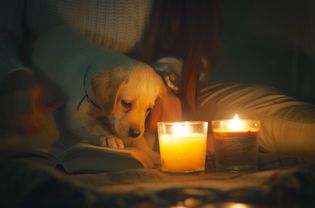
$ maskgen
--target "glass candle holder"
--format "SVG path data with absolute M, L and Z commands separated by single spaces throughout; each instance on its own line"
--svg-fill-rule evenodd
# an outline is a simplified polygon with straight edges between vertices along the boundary
M 259 130 L 260 126 L 260 122 L 256 120 L 248 120 L 240 119 L 235 114 L 234 119 L 228 120 L 215 120 L 211 122 L 212 126 L 212 130 L 214 141 L 215 159 L 216 171 L 230 171 L 235 172 L 256 170 L 257 168 L 258 153 L 257 134 Z
M 184 122 L 157 122 L 158 130 L 159 144 L 161 160 L 161 170 L 165 172 L 180 173 L 201 172 L 205 170 L 206 151 L 207 137 L 208 126 L 208 122 L 200 121 L 186 121 Z

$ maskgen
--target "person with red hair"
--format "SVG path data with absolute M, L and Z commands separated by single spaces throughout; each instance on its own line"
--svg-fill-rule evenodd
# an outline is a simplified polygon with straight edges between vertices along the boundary
M 218 0 L 155 0 L 103 0 L 97 1 L 55 0 L 8 0 L 0 2 L 0 62 L 1 96 L 7 98 L 1 104 L 1 121 L 2 131 L 14 130 L 29 134 L 45 129 L 45 123 L 42 114 L 50 114 L 56 108 L 62 105 L 65 98 L 58 90 L 48 90 L 42 86 L 40 68 L 53 65 L 59 66 L 60 59 L 54 59 L 59 52 L 69 51 L 75 47 L 80 47 L 80 60 L 87 60 L 81 67 L 85 68 L 92 63 L 104 68 L 108 67 L 106 63 L 99 61 L 106 55 L 97 50 L 86 52 L 85 47 L 90 48 L 89 44 L 94 46 L 110 49 L 112 58 L 117 54 L 126 54 L 128 58 L 151 65 L 164 79 L 169 88 L 173 93 L 173 100 L 168 103 L 178 110 L 162 114 L 158 112 L 160 106 L 158 100 L 152 113 L 151 123 L 152 127 L 159 120 L 203 120 L 210 121 L 214 119 L 230 118 L 232 113 L 237 113 L 244 118 L 261 119 L 262 126 L 259 136 L 259 143 L 262 150 L 279 154 L 315 154 L 315 148 L 314 129 L 315 125 L 315 113 L 314 106 L 300 102 L 266 86 L 247 85 L 231 83 L 208 84 L 208 78 L 221 60 L 220 21 L 220 6 Z M 56 42 L 48 53 L 43 53 L 40 60 L 32 52 L 39 40 L 48 35 L 52 38 L 51 43 Z M 66 61 L 68 67 L 75 69 L 77 62 L 69 57 L 63 56 L 61 61 Z M 90 43 L 84 44 L 72 34 L 79 34 Z M 49 81 L 65 82 L 63 78 Z M 116 67 L 124 67 L 123 61 Z M 37 103 L 42 103 L 44 107 L 39 108 Z M 58 73 L 61 69 L 57 67 L 54 72 Z M 71 87 L 76 87 L 71 83 L 66 83 Z M 7 122 L 11 117 L 15 119 L 11 122 Z M 92 60 L 88 57 L 99 57 Z M 25 118 L 31 118 L 26 123 Z

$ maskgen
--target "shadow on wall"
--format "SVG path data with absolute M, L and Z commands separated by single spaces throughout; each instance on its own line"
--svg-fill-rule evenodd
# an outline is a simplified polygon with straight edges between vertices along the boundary
M 254 1 L 250 0 L 241 0 L 237 1 L 229 0 L 221 0 L 222 20 L 223 26 L 222 30 L 223 50 L 223 58 L 222 63 L 214 72 L 210 79 L 211 82 L 232 81 L 264 84 L 273 86 L 285 93 L 289 95 L 305 101 L 315 102 L 315 30 L 312 26 L 313 24 L 315 29 L 315 14 L 312 13 L 312 8 L 315 8 L 315 4 L 310 0 L 278 0 L 270 1 L 258 0 Z

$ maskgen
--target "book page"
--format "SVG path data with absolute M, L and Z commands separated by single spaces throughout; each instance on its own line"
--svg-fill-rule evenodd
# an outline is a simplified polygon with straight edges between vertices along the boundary
M 29 162 L 36 162 L 47 165 L 51 166 L 55 166 L 55 165 L 57 162 L 57 157 L 53 154 L 51 153 L 52 149 L 48 148 L 38 148 L 34 149 L 19 149 L 13 150 L 1 151 L 0 156 L 2 158 L 14 159 L 21 160 Z
M 72 173 L 91 173 L 109 171 L 116 171 L 137 168 L 143 168 L 143 164 L 131 156 L 131 149 L 126 148 L 124 149 L 116 149 L 98 146 L 84 143 L 80 143 L 73 146 L 68 149 L 63 153 L 59 156 L 59 160 L 67 172 Z

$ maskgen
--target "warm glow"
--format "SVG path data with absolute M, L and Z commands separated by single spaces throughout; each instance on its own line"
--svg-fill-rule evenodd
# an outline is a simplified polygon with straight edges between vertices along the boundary
M 240 119 L 236 113 L 232 119 L 216 120 L 211 121 L 214 141 L 215 159 L 215 166 L 218 171 L 232 171 L 234 172 L 252 170 L 256 170 L 257 166 L 257 134 L 259 130 L 260 125 L 258 120 Z M 233 207 L 238 208 L 246 208 L 241 204 L 234 204 Z M 229 206 L 223 206 L 226 207 L 231 207 Z
M 228 203 L 224 203 L 224 207 L 229 208 L 250 208 L 251 206 L 247 204 L 242 203 L 238 203 L 230 202 Z
M 228 126 L 230 130 L 241 131 L 244 126 L 244 124 L 242 120 L 240 120 L 238 114 L 235 114 L 233 118 L 234 119 L 229 120 L 228 122 Z
M 175 123 L 174 124 L 172 128 L 172 135 L 176 137 L 186 136 L 187 135 L 191 133 L 192 132 L 191 127 L 188 123 L 182 124 L 177 122 Z
M 173 123 L 160 123 L 159 134 L 159 141 L 161 161 L 161 170 L 165 171 L 174 172 L 186 172 L 203 171 L 205 166 L 206 149 L 207 135 L 207 131 L 206 127 L 203 122 L 199 123 L 185 122 L 177 122 Z M 170 128 L 166 128 L 167 125 Z
M 238 115 L 236 113 L 232 119 L 222 120 L 218 120 L 212 121 L 212 125 L 213 131 L 218 132 L 257 132 L 259 128 L 259 121 L 253 120 L 240 119 Z

